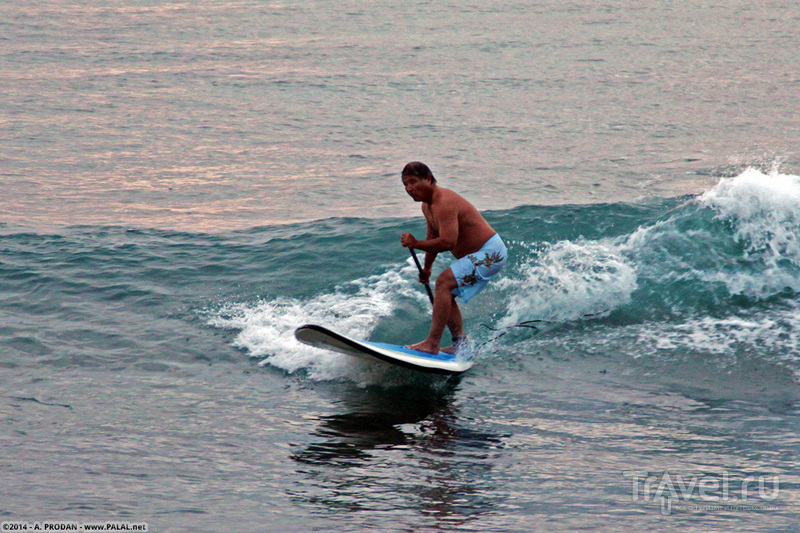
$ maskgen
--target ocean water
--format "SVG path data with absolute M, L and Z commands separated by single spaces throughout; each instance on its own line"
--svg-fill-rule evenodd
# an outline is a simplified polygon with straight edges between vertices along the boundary
M 162 532 L 229 531 L 797 531 L 800 493 L 800 159 L 800 61 L 795 51 L 800 9 L 794 3 L 531 3 L 220 2 L 50 2 L 0 3 L 0 473 L 0 521 L 8 524 L 122 522 Z M 511 260 L 497 280 L 463 309 L 475 366 L 458 379 L 427 375 L 310 348 L 293 340 L 294 327 L 314 322 L 357 337 L 396 343 L 418 341 L 428 332 L 430 305 L 398 235 L 424 232 L 424 221 L 400 185 L 399 170 L 411 159 L 427 161 L 442 184 L 472 199 L 508 244 Z

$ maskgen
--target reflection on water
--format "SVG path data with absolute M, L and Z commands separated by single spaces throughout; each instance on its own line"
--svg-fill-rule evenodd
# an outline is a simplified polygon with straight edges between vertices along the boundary
M 292 455 L 294 459 L 301 462 L 337 466 L 356 466 L 362 460 L 368 460 L 372 457 L 367 451 L 396 446 L 409 445 L 418 435 L 414 434 L 414 425 L 425 438 L 433 437 L 435 441 L 449 440 L 453 430 L 451 422 L 455 417 L 450 404 L 454 387 L 449 385 L 441 392 L 428 389 L 395 389 L 385 390 L 378 388 L 348 391 L 340 403 L 346 408 L 346 412 L 321 417 L 321 424 L 313 434 L 325 440 L 310 445 L 303 450 Z
M 295 449 L 291 455 L 302 478 L 290 492 L 292 498 L 301 505 L 311 504 L 314 512 L 327 513 L 358 511 L 383 511 L 402 512 L 405 520 L 429 527 L 450 527 L 462 524 L 494 507 L 487 496 L 487 473 L 503 446 L 501 436 L 469 430 L 459 423 L 455 393 L 459 387 L 457 381 L 451 380 L 442 387 L 424 387 L 351 389 L 344 391 L 339 402 L 342 412 L 322 417 L 312 435 L 314 442 Z

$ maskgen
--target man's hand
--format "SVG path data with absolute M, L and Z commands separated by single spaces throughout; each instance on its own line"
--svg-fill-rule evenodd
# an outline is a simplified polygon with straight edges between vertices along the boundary
M 429 285 L 430 281 L 431 271 L 433 270 L 429 269 L 424 269 L 420 272 L 419 277 L 419 281 L 424 284 Z
M 401 243 L 403 247 L 414 248 L 417 242 L 417 240 L 412 234 L 408 233 L 403 233 L 401 236 Z

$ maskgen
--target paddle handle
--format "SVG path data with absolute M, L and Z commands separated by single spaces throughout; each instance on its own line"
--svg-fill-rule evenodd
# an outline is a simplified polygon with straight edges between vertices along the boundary
M 409 248 L 412 257 L 421 275 L 423 273 L 423 269 L 421 264 L 413 248 Z M 434 297 L 429 283 L 424 283 L 426 289 L 430 300 L 432 305 L 434 301 Z

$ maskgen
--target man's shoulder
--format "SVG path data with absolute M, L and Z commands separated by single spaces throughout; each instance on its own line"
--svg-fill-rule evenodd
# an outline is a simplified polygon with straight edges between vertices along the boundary
M 470 204 L 463 196 L 452 190 L 441 187 L 439 187 L 440 194 L 438 199 L 439 201 L 434 204 L 451 207 L 457 207 L 464 204 Z

